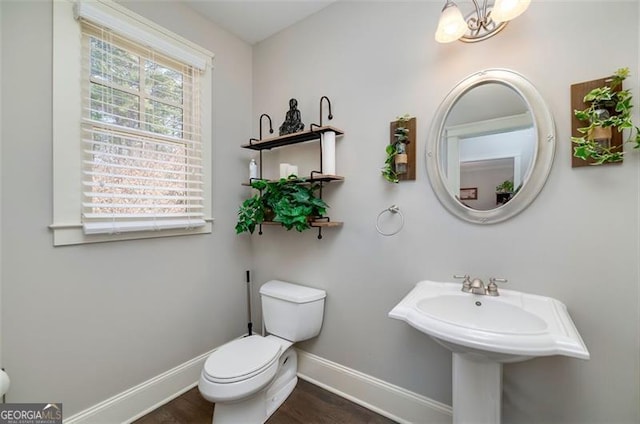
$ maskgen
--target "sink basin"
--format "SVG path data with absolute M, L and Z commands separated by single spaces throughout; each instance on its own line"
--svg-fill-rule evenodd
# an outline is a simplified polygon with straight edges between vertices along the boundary
M 480 360 L 484 357 L 489 360 L 501 362 L 516 362 L 539 356 L 562 355 L 589 360 L 589 353 L 564 305 L 556 299 L 509 290 L 500 289 L 500 296 L 494 297 L 461 292 L 461 284 L 422 281 L 389 313 L 389 317 L 401 320 L 432 337 L 441 344 L 455 352 L 469 354 Z
M 495 297 L 462 292 L 460 283 L 449 283 L 422 281 L 389 312 L 390 317 L 404 321 L 452 351 L 452 391 L 454 424 L 498 424 L 501 418 L 502 363 L 521 361 L 540 356 L 561 355 L 589 360 L 589 353 L 563 303 L 553 298 L 500 289 L 500 296 Z
M 517 306 L 491 298 L 478 300 L 471 296 L 451 295 L 437 296 L 420 300 L 416 305 L 417 309 L 422 313 L 430 317 L 450 324 L 483 331 L 507 334 L 539 334 L 548 329 L 545 321 L 537 316 Z

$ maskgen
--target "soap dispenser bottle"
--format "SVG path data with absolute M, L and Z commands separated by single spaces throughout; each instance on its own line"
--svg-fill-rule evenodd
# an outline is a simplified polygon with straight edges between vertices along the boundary
M 258 172 L 256 160 L 252 158 L 250 161 L 249 166 L 249 176 L 250 182 L 253 180 L 258 178 Z

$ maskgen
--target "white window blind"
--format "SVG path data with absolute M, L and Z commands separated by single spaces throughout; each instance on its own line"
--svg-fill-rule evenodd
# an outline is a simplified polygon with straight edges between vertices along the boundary
M 82 113 L 81 126 L 83 150 L 82 171 L 82 208 L 84 234 L 115 234 L 125 232 L 200 227 L 205 225 L 203 169 L 200 110 L 200 70 L 196 67 L 139 44 L 91 22 L 82 21 Z
M 124 10 L 118 5 L 109 0 L 76 0 L 74 8 L 76 18 L 85 20 L 114 31 L 127 39 L 140 45 L 152 46 L 155 50 L 186 64 L 193 66 L 204 71 L 210 58 L 210 52 L 203 54 L 202 48 L 192 45 L 174 34 L 168 34 L 166 30 L 158 31 L 158 29 L 150 28 L 149 24 L 145 19 Z

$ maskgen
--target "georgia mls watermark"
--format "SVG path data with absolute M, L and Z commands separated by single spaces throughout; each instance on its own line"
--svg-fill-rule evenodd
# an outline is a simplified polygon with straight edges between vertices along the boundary
M 0 424 L 62 424 L 62 403 L 6 403 L 0 405 Z

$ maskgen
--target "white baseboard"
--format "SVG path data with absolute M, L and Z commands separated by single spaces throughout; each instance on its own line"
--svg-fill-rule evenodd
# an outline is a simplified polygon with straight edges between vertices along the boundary
M 370 376 L 298 349 L 298 373 L 299 377 L 364 407 L 402 424 L 433 424 L 437 423 L 452 424 L 452 408 L 448 405 L 439 402 Z
M 414 423 L 427 424 L 436 423 L 451 424 L 452 418 L 451 407 L 383 381 L 298 349 L 298 373 L 299 377 L 362 406 L 403 424 Z M 150 412 L 196 386 L 207 358 L 216 348 L 176 367 L 70 417 L 64 420 L 64 424 L 101 424 L 130 423 Z
M 72 416 L 64 420 L 64 424 L 99 424 L 130 423 L 196 386 L 205 362 L 213 350 L 186 362 L 174 368 Z

